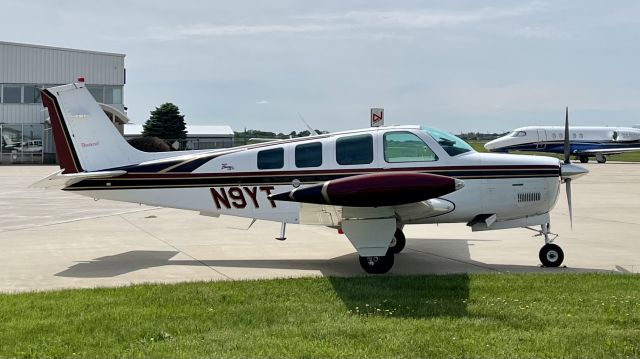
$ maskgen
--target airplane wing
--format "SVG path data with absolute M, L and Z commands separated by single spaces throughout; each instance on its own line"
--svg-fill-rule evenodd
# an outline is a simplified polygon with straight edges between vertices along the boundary
M 404 223 L 417 222 L 424 219 L 434 217 L 448 213 L 455 209 L 455 205 L 452 202 L 439 198 L 424 201 L 389 207 L 392 209 L 394 218 L 400 219 Z M 299 223 L 311 225 L 322 225 L 330 227 L 339 227 L 343 221 L 344 206 L 321 205 L 317 204 L 301 203 Z M 379 213 L 376 217 L 380 217 Z
M 87 179 L 105 178 L 122 176 L 128 172 L 122 170 L 90 172 L 85 172 L 66 174 L 61 174 L 65 169 L 61 169 L 34 183 L 29 186 L 31 188 L 44 188 L 48 189 L 53 188 L 64 188 L 80 181 Z
M 396 230 L 396 222 L 399 217 L 407 222 L 452 211 L 455 207 L 453 203 L 437 198 L 462 188 L 465 183 L 452 177 L 424 173 L 404 172 L 384 172 L 346 177 L 305 187 L 300 187 L 291 191 L 268 196 L 273 200 L 289 201 L 301 203 L 299 223 L 314 224 L 321 224 L 333 227 L 340 227 L 357 250 L 360 256 L 381 256 L 387 253 L 390 241 Z
M 604 154 L 602 155 L 611 154 L 615 154 L 640 151 L 640 147 L 629 147 L 627 148 L 619 148 L 615 149 L 611 148 L 605 149 L 592 149 L 580 151 L 577 151 L 573 154 L 577 155 L 584 154 Z

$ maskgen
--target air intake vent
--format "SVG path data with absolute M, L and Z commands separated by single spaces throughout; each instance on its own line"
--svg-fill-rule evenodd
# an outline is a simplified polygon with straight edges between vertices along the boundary
M 533 202 L 540 201 L 541 199 L 541 193 L 539 192 L 526 192 L 524 193 L 518 193 L 517 196 L 517 200 L 519 203 L 528 202 Z

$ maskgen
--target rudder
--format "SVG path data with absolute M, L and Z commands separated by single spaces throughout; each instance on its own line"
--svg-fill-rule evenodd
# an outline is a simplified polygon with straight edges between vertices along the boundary
M 138 164 L 147 158 L 146 154 L 130 146 L 124 138 L 113 125 L 96 101 L 82 83 L 77 83 L 42 90 L 42 98 L 43 104 L 48 110 L 60 166 L 65 174 L 69 173 L 90 172 Z

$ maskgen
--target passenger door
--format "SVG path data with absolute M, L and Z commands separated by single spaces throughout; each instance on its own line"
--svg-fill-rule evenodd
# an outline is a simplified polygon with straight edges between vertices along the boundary
M 542 129 L 538 129 L 537 131 L 538 137 L 538 142 L 536 148 L 539 149 L 544 149 L 546 146 L 547 136 L 546 131 Z

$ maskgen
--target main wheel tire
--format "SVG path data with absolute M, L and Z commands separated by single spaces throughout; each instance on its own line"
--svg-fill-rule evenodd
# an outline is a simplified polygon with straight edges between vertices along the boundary
M 580 156 L 579 159 L 581 163 L 588 163 L 589 159 L 589 157 L 587 156 Z
M 366 257 L 360 256 L 359 259 L 361 267 L 368 273 L 373 274 L 382 274 L 386 273 L 393 267 L 394 263 L 394 254 L 390 249 L 385 256 L 376 256 Z
M 607 159 L 607 158 L 603 156 L 603 157 L 597 159 L 597 163 L 601 163 L 602 164 L 606 163 Z
M 561 265 L 564 258 L 564 254 L 562 249 L 557 245 L 549 243 L 544 245 L 541 249 L 539 253 L 539 258 L 544 267 L 557 267 Z
M 405 247 L 406 243 L 406 238 L 402 230 L 398 228 L 397 228 L 389 247 L 391 251 L 395 254 L 397 254 L 401 252 Z

